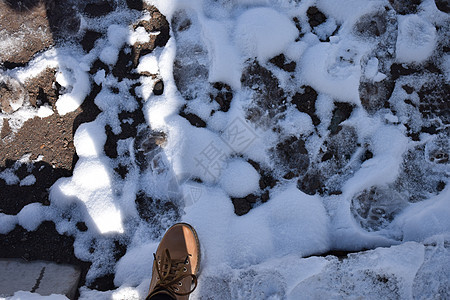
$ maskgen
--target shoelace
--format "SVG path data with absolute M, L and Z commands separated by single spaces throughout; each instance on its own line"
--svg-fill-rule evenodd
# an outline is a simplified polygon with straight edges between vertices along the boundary
M 157 271 L 158 275 L 158 280 L 155 287 L 155 290 L 159 289 L 163 289 L 167 290 L 172 293 L 179 296 L 184 296 L 189 294 L 193 292 L 197 286 L 197 279 L 196 275 L 192 274 L 182 274 L 188 271 L 185 265 L 189 263 L 188 257 L 184 260 L 177 260 L 171 259 L 168 249 L 164 249 L 161 260 L 157 260 L 155 253 L 154 256 L 154 266 Z M 194 282 L 194 287 L 189 291 L 185 293 L 180 293 L 178 286 L 182 286 L 181 280 L 188 277 L 192 277 L 192 281 Z

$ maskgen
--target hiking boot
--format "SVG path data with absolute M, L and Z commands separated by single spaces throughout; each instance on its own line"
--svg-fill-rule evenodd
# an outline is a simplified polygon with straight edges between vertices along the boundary
M 193 292 L 197 285 L 197 274 L 199 269 L 200 259 L 200 246 L 197 234 L 191 225 L 184 223 L 177 223 L 167 230 L 161 241 L 154 256 L 154 261 L 148 299 L 154 296 L 163 294 L 168 295 L 177 300 L 188 300 L 189 294 Z

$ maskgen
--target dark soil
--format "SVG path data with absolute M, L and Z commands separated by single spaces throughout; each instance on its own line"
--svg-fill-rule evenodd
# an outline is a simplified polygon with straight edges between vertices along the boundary
M 0 31 L 0 41 L 12 37 L 18 38 L 18 45 L 14 45 L 9 51 L 0 52 L 0 62 L 4 63 L 6 62 L 14 64 L 25 64 L 32 58 L 34 54 L 45 49 L 54 44 L 52 34 L 46 14 L 46 8 L 43 2 L 29 9 L 20 7 L 15 6 L 18 2 L 12 1 L 0 1 Z

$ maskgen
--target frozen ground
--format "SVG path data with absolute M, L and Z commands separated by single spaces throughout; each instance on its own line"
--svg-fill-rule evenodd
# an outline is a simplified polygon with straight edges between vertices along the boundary
M 202 246 L 202 269 L 194 299 L 412 299 L 450 299 L 449 81 L 450 77 L 449 35 L 450 19 L 446 2 L 427 0 L 400 5 L 400 1 L 366 0 L 276 0 L 199 0 L 183 1 L 149 0 L 169 21 L 155 28 L 156 10 L 132 10 L 119 0 L 107 16 L 81 16 L 80 32 L 101 32 L 90 50 L 70 42 L 41 52 L 27 64 L 3 71 L 0 78 L 21 95 L 20 85 L 49 68 L 57 70 L 54 77 L 60 93 L 55 105 L 27 106 L 27 96 L 13 98 L 0 117 L 15 132 L 27 118 L 69 114 L 79 108 L 94 88 L 98 90 L 93 103 L 101 110 L 95 120 L 79 125 L 72 139 L 78 158 L 71 177 L 60 178 L 50 189 L 49 205 L 30 203 L 15 214 L 0 213 L 0 234 L 8 234 L 17 224 L 32 232 L 44 221 L 54 221 L 58 233 L 73 236 L 76 257 L 92 263 L 80 292 L 80 299 L 143 299 L 148 291 L 153 255 L 161 236 L 170 225 L 181 220 L 196 227 Z M 34 163 L 28 156 L 0 172 L 0 178 L 8 185 L 32 186 L 37 180 L 33 174 L 20 179 L 15 173 L 21 164 Z M 115 290 L 99 291 L 90 286 L 97 278 L 113 274 Z M 356 252 L 342 257 L 321 255 L 336 250 Z M 10 299 L 32 296 L 20 293 Z

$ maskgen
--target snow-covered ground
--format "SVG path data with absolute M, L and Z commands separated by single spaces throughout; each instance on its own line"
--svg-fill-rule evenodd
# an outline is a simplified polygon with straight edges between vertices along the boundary
M 75 236 L 75 253 L 78 258 L 94 262 L 86 277 L 88 283 L 98 277 L 113 272 L 118 290 L 103 292 L 81 287 L 81 299 L 144 299 L 150 281 L 153 253 L 164 230 L 177 221 L 192 223 L 199 235 L 203 255 L 198 289 L 192 294 L 191 299 L 412 299 L 444 299 L 450 297 L 450 211 L 448 111 L 425 118 L 418 109 L 422 104 L 420 94 L 430 83 L 448 85 L 450 76 L 450 55 L 441 49 L 448 35 L 450 16 L 438 9 L 433 0 L 424 0 L 415 14 L 397 15 L 387 0 L 272 0 L 150 0 L 171 22 L 170 38 L 167 44 L 141 57 L 135 69 L 155 75 L 121 80 L 101 69 L 91 78 L 103 87 L 94 102 L 102 111 L 95 121 L 80 125 L 73 140 L 79 157 L 72 177 L 59 179 L 50 190 L 51 205 L 29 204 L 16 215 L 0 214 L 0 233 L 7 233 L 17 224 L 32 232 L 44 220 L 54 221 L 58 232 Z M 85 18 L 81 29 L 96 29 L 108 32 L 87 55 L 77 46 L 53 48 L 37 56 L 27 67 L 13 69 L 8 75 L 22 82 L 49 67 L 58 68 L 56 80 L 66 91 L 56 104 L 59 115 L 75 110 L 90 91 L 89 69 L 98 57 L 105 65 L 116 65 L 122 48 L 128 49 L 137 42 L 148 43 L 150 36 L 143 27 L 132 27 L 130 23 L 137 18 L 148 21 L 151 16 L 119 9 L 101 21 Z M 118 118 L 121 111 L 132 112 L 140 108 L 149 128 L 139 125 L 138 137 L 118 140 L 116 159 L 105 155 L 106 127 L 118 136 L 124 123 L 134 120 Z M 440 73 L 422 71 L 394 78 L 391 71 L 394 64 L 420 69 L 427 62 L 439 67 Z M 372 249 L 345 258 L 315 256 L 333 250 L 358 251 Z M 42 108 L 16 114 L 18 127 L 24 118 L 52 113 Z M 114 240 L 127 244 L 126 254 L 116 263 L 114 257 Z M 250 199 L 250 210 L 241 216 L 235 215 L 235 207 L 243 198 Z M 325 20 L 314 25 L 307 15 L 317 14 L 311 7 L 323 13 Z M 164 93 L 156 95 L 152 90 L 158 80 L 164 81 Z M 366 86 L 377 88 L 377 100 L 363 93 Z M 185 115 L 195 115 L 205 126 L 193 126 Z M 6 169 L 0 177 L 12 183 L 18 180 Z M 124 165 L 127 171 L 123 179 L 113 170 Z M 308 94 L 315 94 L 311 109 L 305 109 Z M 77 222 L 87 223 L 88 231 L 77 230 Z M 381 95 L 390 82 L 394 84 L 388 96 Z M 132 87 L 144 104 L 128 94 Z M 22 179 L 22 185 L 32 185 L 35 178 Z M 268 173 L 276 184 L 263 184 Z M 429 127 L 436 129 L 432 134 L 420 129 Z M 275 56 L 284 61 L 280 65 L 272 61 Z M 10 299 L 28 299 L 20 293 Z M 144 219 L 142 210 L 154 211 Z M 222 92 L 222 102 L 212 99 Z M 227 91 L 233 99 L 226 105 Z M 449 99 L 441 99 L 448 110 Z M 163 143 L 153 142 L 163 135 Z M 317 176 L 318 187 L 312 183 Z

